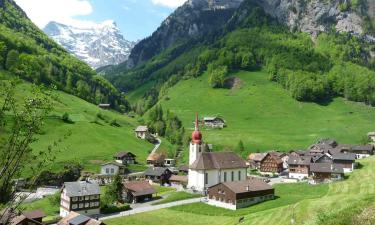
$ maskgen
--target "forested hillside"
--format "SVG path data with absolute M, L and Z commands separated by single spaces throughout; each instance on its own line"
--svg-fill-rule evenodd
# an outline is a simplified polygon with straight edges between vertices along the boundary
M 256 0 L 245 0 L 225 25 L 218 31 L 200 38 L 191 39 L 182 43 L 176 44 L 149 60 L 134 69 L 107 75 L 116 87 L 126 92 L 136 90 L 146 83 L 152 83 L 152 87 L 141 93 L 143 100 L 137 102 L 135 108 L 139 113 L 143 113 L 163 96 L 163 92 L 181 80 L 200 76 L 203 72 L 208 71 L 210 77 L 209 84 L 213 88 L 227 88 L 228 75 L 231 71 L 242 70 L 254 71 L 265 68 L 271 81 L 277 82 L 289 91 L 294 98 L 300 101 L 326 102 L 334 97 L 341 96 L 354 101 L 364 102 L 370 105 L 375 105 L 375 62 L 370 53 L 374 50 L 374 44 L 360 36 L 344 32 L 337 33 L 334 28 L 312 38 L 309 34 L 297 31 L 291 31 L 289 27 L 280 23 L 277 19 L 272 17 L 266 13 Z M 341 10 L 352 10 L 349 7 Z M 368 29 L 372 29 L 370 25 Z
M 126 111 L 128 104 L 122 95 L 115 87 L 102 77 L 97 75 L 89 66 L 70 55 L 65 50 L 50 39 L 29 20 L 24 12 L 16 4 L 13 0 L 0 0 L 0 69 L 9 71 L 13 74 L 33 83 L 56 87 L 60 90 L 70 93 L 93 103 L 110 103 L 116 110 Z

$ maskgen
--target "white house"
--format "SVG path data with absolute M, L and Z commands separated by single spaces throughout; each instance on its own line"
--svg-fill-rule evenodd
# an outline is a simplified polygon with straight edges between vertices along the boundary
M 117 162 L 107 162 L 109 163 L 102 164 L 101 167 L 101 175 L 113 175 L 120 174 L 120 175 L 124 174 L 124 170 L 125 166 Z
M 195 125 L 195 130 L 192 134 L 192 140 L 190 144 L 189 155 L 189 161 L 188 188 L 192 190 L 204 193 L 208 187 L 215 185 L 221 182 L 238 181 L 246 180 L 247 172 L 247 168 L 246 161 L 240 158 L 239 156 L 232 152 L 208 152 L 205 145 L 202 141 L 202 135 L 199 130 L 198 119 L 197 115 Z
M 65 182 L 62 188 L 61 194 L 60 217 L 66 217 L 72 211 L 76 212 L 83 215 L 98 215 L 100 212 L 100 189 L 98 184 L 93 182 L 83 181 L 77 182 Z
M 136 137 L 142 139 L 146 139 L 146 138 L 148 134 L 149 130 L 147 126 L 138 126 L 135 130 Z

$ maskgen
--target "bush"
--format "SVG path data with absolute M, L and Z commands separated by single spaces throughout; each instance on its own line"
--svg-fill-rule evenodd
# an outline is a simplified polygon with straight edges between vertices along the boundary
M 64 113 L 62 116 L 62 121 L 64 121 L 66 123 L 72 124 L 75 122 L 71 120 L 69 114 L 68 113 Z
M 108 205 L 106 204 L 102 206 L 100 210 L 102 212 L 100 213 L 107 214 L 114 213 L 130 210 L 130 205 L 126 204 L 120 205 Z

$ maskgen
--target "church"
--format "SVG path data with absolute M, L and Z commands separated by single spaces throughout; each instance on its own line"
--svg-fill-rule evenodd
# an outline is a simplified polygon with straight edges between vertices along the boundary
M 237 181 L 245 181 L 247 177 L 247 168 L 246 161 L 233 152 L 209 152 L 209 151 L 202 139 L 202 135 L 199 128 L 198 114 L 195 121 L 195 129 L 192 134 L 192 139 L 189 150 L 189 164 L 188 185 L 188 189 L 206 194 L 208 188 L 219 183 Z

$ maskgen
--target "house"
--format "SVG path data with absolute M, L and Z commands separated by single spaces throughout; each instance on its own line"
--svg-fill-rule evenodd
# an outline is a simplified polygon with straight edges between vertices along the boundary
M 275 154 L 267 153 L 260 163 L 260 172 L 267 173 L 281 173 L 283 170 L 283 161 Z
M 310 155 L 319 155 L 327 153 L 332 149 L 337 147 L 338 145 L 337 141 L 332 139 L 322 139 L 315 144 L 309 147 L 308 151 Z
M 71 211 L 66 217 L 65 217 L 60 220 L 57 224 L 58 225 L 104 225 L 106 224 L 102 222 L 84 215 L 79 214 L 79 213 Z
M 164 162 L 164 166 L 170 167 L 174 167 L 176 164 L 176 160 L 174 159 L 165 159 Z
M 344 173 L 349 173 L 353 171 L 355 166 L 355 161 L 356 155 L 353 153 L 336 153 L 332 155 L 332 159 L 334 164 L 339 165 L 343 168 Z
M 274 199 L 274 188 L 268 184 L 261 180 L 256 179 L 247 180 L 230 182 L 225 182 L 214 185 L 208 188 L 208 204 L 218 207 L 234 210 L 256 204 L 263 201 L 270 200 Z
M 160 167 L 164 166 L 166 156 L 163 154 L 161 154 L 154 152 L 155 153 L 151 153 L 146 160 L 148 165 L 154 166 L 156 167 Z
M 263 159 L 267 154 L 268 153 L 252 153 L 248 156 L 248 160 L 250 164 L 250 168 L 254 169 L 258 169 L 259 171 L 261 162 Z
M 311 160 L 311 156 L 290 156 L 288 160 L 289 170 L 289 178 L 294 179 L 302 180 L 303 179 L 307 179 L 309 176 L 310 166 Z
M 149 133 L 149 130 L 147 126 L 138 126 L 135 130 L 136 137 L 142 139 L 146 139 Z
M 321 154 L 313 155 L 311 158 L 312 163 L 332 163 L 332 158 L 330 154 L 328 153 L 323 153 L 325 154 Z
M 169 179 L 172 175 L 172 173 L 168 168 L 160 167 L 150 167 L 145 171 L 145 175 L 146 179 L 148 179 L 154 182 L 159 183 L 162 185 L 166 183 L 169 183 Z
M 125 173 L 125 166 L 123 164 L 116 162 L 107 162 L 109 163 L 102 164 L 101 167 L 101 175 L 111 175 L 111 176 L 119 174 L 122 175 Z
M 109 104 L 99 104 L 98 107 L 102 109 L 106 110 L 110 109 L 111 105 Z
M 122 165 L 135 164 L 136 162 L 136 155 L 130 152 L 126 151 L 122 152 L 118 152 L 115 156 L 114 154 L 114 160 L 119 163 L 124 164 Z
M 375 142 L 375 132 L 370 132 L 367 134 L 369 138 L 372 142 Z
M 329 182 L 337 180 L 340 180 L 344 178 L 344 171 L 341 165 L 339 165 L 331 163 L 311 163 L 310 166 L 311 178 L 313 179 L 309 182 L 313 184 Z
M 207 188 L 222 182 L 237 181 L 246 180 L 247 172 L 247 168 L 246 161 L 233 152 L 207 152 L 206 144 L 202 140 L 202 135 L 199 130 L 198 115 L 196 115 L 195 129 L 192 134 L 192 141 L 190 142 L 189 153 L 188 189 L 204 193 L 206 192 Z
M 289 156 L 293 156 L 295 157 L 309 155 L 307 151 L 303 150 L 293 150 L 289 152 Z
M 150 200 L 152 199 L 152 195 L 156 192 L 152 185 L 150 185 L 150 183 L 146 181 L 131 181 L 124 183 L 123 192 L 123 197 L 125 202 L 132 203 L 137 203 L 145 201 Z
M 186 165 L 181 165 L 180 167 L 179 165 L 178 172 L 186 175 L 187 175 L 189 170 L 189 167 Z
M 221 118 L 217 117 L 204 117 L 203 120 L 204 124 L 206 127 L 217 128 L 224 128 L 226 125 L 225 121 Z
M 169 184 L 170 182 L 171 186 L 182 186 L 180 185 L 184 186 L 187 185 L 188 181 L 188 177 L 187 176 L 173 175 L 169 178 Z
M 276 151 L 273 151 L 269 152 L 269 153 L 281 159 L 283 163 L 283 169 L 287 169 L 288 167 L 289 166 L 287 162 L 289 158 L 289 155 L 287 153 L 283 152 Z
M 0 213 L 0 225 L 43 225 L 42 221 L 45 216 L 44 212 L 40 210 L 31 211 L 20 213 L 12 212 L 9 210 L 1 212 Z
M 74 211 L 80 214 L 87 215 L 96 215 L 100 213 L 100 189 L 98 184 L 93 182 L 83 181 L 79 181 L 77 182 L 65 182 L 62 188 L 61 195 L 60 216 L 64 217 L 68 216 L 71 211 Z
M 343 153 L 352 153 L 356 154 L 356 159 L 360 159 L 368 157 L 372 155 L 373 155 L 374 146 L 369 144 L 365 145 L 354 145 L 348 150 L 343 150 Z

